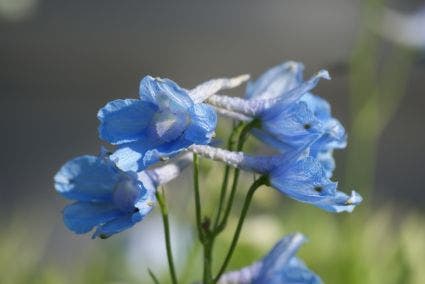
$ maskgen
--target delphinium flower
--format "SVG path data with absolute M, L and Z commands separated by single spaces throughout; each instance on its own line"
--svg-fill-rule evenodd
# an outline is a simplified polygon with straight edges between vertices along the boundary
M 334 162 L 332 154 L 334 149 L 346 147 L 346 137 L 344 128 L 339 121 L 331 116 L 330 106 L 326 100 L 310 93 L 321 78 L 330 79 L 327 71 L 321 70 L 317 74 L 307 81 L 302 80 L 304 67 L 301 63 L 289 61 L 274 67 L 267 71 L 254 82 L 249 82 L 246 92 L 246 99 L 234 98 L 217 95 L 210 96 L 207 100 L 211 104 L 228 111 L 222 113 L 237 119 L 242 115 L 241 120 L 249 121 L 254 119 L 258 122 L 252 130 L 252 134 L 263 142 L 282 152 L 304 147 L 308 144 L 311 148 L 310 155 L 322 162 L 330 177 L 334 168 Z
M 324 210 L 331 212 L 351 212 L 362 200 L 361 196 L 353 190 L 350 196 L 338 190 L 337 189 L 337 183 L 330 180 L 326 171 L 318 160 L 313 157 L 308 155 L 308 151 L 304 150 L 290 151 L 285 153 L 272 156 L 253 156 L 245 154 L 242 152 L 234 152 L 209 146 L 201 145 L 193 145 L 189 149 L 193 152 L 210 159 L 216 160 L 244 170 L 259 173 L 267 176 L 270 185 L 291 198 L 301 202 L 311 204 Z
M 216 114 L 213 108 L 203 103 L 204 97 L 223 89 L 235 87 L 250 78 L 244 75 L 230 79 L 215 79 L 202 84 L 190 91 L 182 88 L 169 79 L 163 79 L 146 76 L 141 80 L 139 92 L 140 99 L 122 99 L 109 102 L 98 111 L 98 119 L 100 120 L 99 133 L 100 138 L 118 147 L 117 151 L 110 157 L 117 162 L 117 166 L 124 170 L 141 170 L 163 158 L 167 158 L 176 154 L 185 148 L 193 144 L 208 144 L 214 135 L 217 121 Z
M 158 185 L 166 183 L 177 176 L 181 170 L 188 164 L 187 156 L 176 162 L 159 168 L 138 173 L 121 171 L 103 150 L 99 156 L 86 155 L 75 158 L 64 164 L 54 178 L 56 191 L 66 198 L 76 201 L 63 209 L 63 219 L 66 226 L 72 231 L 78 234 L 88 233 L 96 228 L 92 238 L 100 237 L 105 238 L 130 228 L 145 217 L 152 209 L 155 203 L 155 192 Z
M 228 272 L 221 277 L 218 283 L 221 284 L 317 284 L 322 283 L 320 277 L 306 267 L 302 260 L 295 256 L 295 255 L 300 247 L 306 240 L 302 234 L 297 233 L 285 237 L 279 241 L 263 259 L 249 266 L 237 271 Z

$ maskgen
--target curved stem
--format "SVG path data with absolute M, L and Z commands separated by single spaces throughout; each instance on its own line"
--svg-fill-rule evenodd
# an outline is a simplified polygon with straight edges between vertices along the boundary
M 169 267 L 171 278 L 173 284 L 177 284 L 178 283 L 174 266 L 171 243 L 170 238 L 169 219 L 168 218 L 168 210 L 166 204 L 164 191 L 162 194 L 157 191 L 155 194 L 158 201 L 162 216 L 164 228 L 165 240 L 167 256 Z
M 213 228 L 216 229 L 219 223 L 222 211 L 228 186 L 229 176 L 231 167 L 227 164 L 225 167 L 223 180 L 221 188 L 218 207 L 217 211 L 217 215 L 216 215 Z M 243 123 L 239 123 L 232 131 L 229 137 L 227 144 L 227 149 L 232 151 L 236 142 L 235 140 L 236 136 L 240 131 L 244 124 Z
M 244 221 L 248 211 L 251 201 L 256 190 L 262 185 L 269 185 L 268 177 L 263 175 L 253 183 L 247 193 L 241 213 L 234 235 L 228 252 L 224 261 L 217 275 L 214 279 L 214 284 L 218 281 L 226 269 L 236 247 Z
M 222 231 L 225 227 L 232 208 L 235 195 L 237 188 L 240 173 L 240 169 L 236 168 L 234 171 L 234 175 L 233 180 L 231 191 L 229 197 L 223 218 L 221 222 L 214 231 L 215 236 Z M 240 133 L 237 146 L 237 150 L 238 152 L 242 150 L 251 129 L 255 127 L 259 127 L 259 120 L 255 119 L 243 127 Z

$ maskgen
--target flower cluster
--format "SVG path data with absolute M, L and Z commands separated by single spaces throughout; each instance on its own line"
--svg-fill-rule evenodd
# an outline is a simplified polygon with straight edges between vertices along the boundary
M 248 75 L 210 80 L 190 90 L 181 87 L 171 80 L 146 76 L 140 81 L 139 99 L 120 99 L 109 102 L 96 114 L 100 122 L 98 129 L 100 138 L 116 148 L 111 154 L 102 149 L 100 156 L 81 156 L 67 162 L 55 176 L 55 190 L 64 197 L 76 201 L 64 208 L 63 215 L 65 225 L 76 234 L 84 234 L 95 229 L 93 237 L 105 238 L 129 228 L 141 220 L 150 212 L 157 201 L 156 192 L 157 187 L 177 177 L 186 166 L 192 162 L 188 152 L 225 163 L 239 169 L 255 172 L 262 175 L 264 183 L 295 200 L 313 205 L 330 212 L 352 211 L 363 199 L 354 191 L 349 195 L 337 190 L 337 183 L 331 180 L 334 167 L 333 150 L 346 147 L 346 133 L 340 122 L 331 115 L 330 107 L 327 101 L 310 92 L 321 79 L 330 79 L 328 72 L 322 70 L 308 80 L 303 79 L 303 64 L 295 62 L 286 62 L 267 71 L 255 81 L 248 83 L 245 98 L 231 97 L 220 94 L 223 90 L 237 87 L 249 79 Z M 304 239 L 302 235 L 298 234 L 283 238 L 262 261 L 239 271 L 217 276 L 215 280 L 224 283 L 320 283 L 320 278 L 314 274 L 294 255 Z M 211 146 L 217 123 L 217 113 L 242 122 L 244 135 L 249 133 L 279 153 L 271 156 L 252 155 L 230 149 L 223 149 Z M 207 226 L 205 236 L 214 236 L 219 229 L 211 232 Z M 166 165 L 156 166 L 160 161 L 167 161 Z

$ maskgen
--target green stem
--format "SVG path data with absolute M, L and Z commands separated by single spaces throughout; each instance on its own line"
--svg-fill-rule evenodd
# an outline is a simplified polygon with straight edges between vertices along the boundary
M 212 256 L 213 240 L 214 239 L 209 236 L 205 239 L 204 246 L 204 265 L 203 282 L 204 284 L 208 284 L 212 283 Z
M 198 233 L 198 238 L 203 245 L 204 241 L 204 234 L 202 229 L 201 212 L 200 192 L 199 191 L 199 162 L 197 154 L 193 154 L 193 167 L 194 165 L 193 171 L 194 187 L 195 207 L 196 221 Z
M 172 251 L 170 237 L 169 221 L 168 216 L 168 210 L 166 204 L 164 191 L 162 194 L 157 191 L 155 194 L 159 204 L 159 206 L 161 210 L 164 228 L 166 249 L 169 267 L 171 278 L 173 284 L 177 284 L 178 283 L 174 266 Z
M 149 269 L 148 268 L 148 272 L 152 280 L 155 284 L 160 284 L 159 280 L 157 278 L 153 272 Z
M 222 209 L 224 204 L 225 198 L 227 191 L 230 172 L 231 166 L 227 165 L 226 164 L 224 172 L 224 176 L 221 188 L 218 207 L 217 212 L 215 219 L 213 228 L 216 229 L 219 223 L 222 212 Z M 229 137 L 227 144 L 227 149 L 231 151 L 233 150 L 237 134 L 240 132 L 244 124 L 244 123 L 240 122 L 232 131 Z
M 223 218 L 220 224 L 215 228 L 214 233 L 216 235 L 223 231 L 226 226 L 228 218 L 230 214 L 232 208 L 235 195 L 237 188 L 240 173 L 240 169 L 235 168 L 232 186 L 231 190 Z M 250 131 L 252 128 L 259 127 L 260 121 L 255 119 L 243 127 L 240 133 L 237 146 L 237 151 L 242 151 L 244 145 L 246 141 Z
M 239 220 L 228 252 L 224 261 L 217 275 L 214 279 L 214 284 L 218 281 L 226 269 L 232 256 L 238 242 L 242 227 L 254 194 L 257 189 L 262 185 L 269 185 L 268 176 L 262 176 L 254 182 L 249 189 L 245 199 Z

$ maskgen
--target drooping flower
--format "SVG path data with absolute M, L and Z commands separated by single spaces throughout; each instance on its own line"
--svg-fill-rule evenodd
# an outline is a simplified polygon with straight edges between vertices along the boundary
M 313 157 L 308 155 L 308 151 L 293 151 L 282 154 L 271 156 L 253 156 L 245 154 L 241 152 L 234 152 L 203 145 L 193 145 L 188 150 L 208 158 L 226 163 L 244 170 L 256 172 L 268 176 L 270 185 L 280 192 L 297 201 L 310 204 L 329 212 L 351 212 L 362 200 L 361 196 L 353 190 L 350 196 L 338 190 L 337 189 L 337 183 L 330 180 L 326 171 L 318 160 Z
M 232 112 L 229 116 L 236 119 L 242 115 L 241 120 L 257 119 L 260 123 L 251 131 L 259 140 L 282 152 L 304 147 L 308 144 L 311 148 L 310 154 L 322 163 L 330 177 L 334 168 L 333 150 L 346 147 L 346 137 L 344 128 L 339 121 L 331 116 L 330 105 L 326 100 L 310 93 L 310 90 L 314 88 L 320 78 L 329 79 L 327 72 L 323 70 L 307 81 L 303 81 L 303 74 L 304 66 L 300 63 L 290 61 L 274 67 L 267 71 L 254 82 L 249 82 L 246 93 L 246 100 L 215 95 L 210 97 L 207 102 Z M 225 115 L 230 113 L 221 111 Z
M 105 238 L 130 228 L 145 217 L 152 209 L 155 203 L 155 193 L 157 185 L 165 183 L 177 176 L 182 168 L 186 166 L 187 162 L 173 163 L 154 170 L 144 171 L 139 173 L 122 171 L 112 162 L 106 154 L 102 153 L 99 157 L 87 155 L 78 157 L 69 161 L 63 165 L 54 178 L 56 191 L 66 198 L 76 201 L 63 209 L 63 219 L 66 226 L 75 233 L 80 234 L 88 233 L 96 228 L 93 237 Z
M 185 90 L 169 79 L 160 79 L 147 76 L 140 82 L 140 99 L 133 99 L 117 100 L 107 103 L 98 113 L 98 119 L 100 120 L 99 133 L 100 138 L 110 143 L 118 146 L 117 151 L 110 157 L 117 161 L 117 165 L 120 169 L 137 171 L 141 170 L 163 158 L 169 157 L 178 153 L 183 149 L 193 144 L 208 144 L 215 133 L 217 120 L 215 110 L 208 105 L 200 102 L 204 96 L 226 88 L 231 88 L 246 80 L 248 76 L 242 76 L 230 79 L 215 79 L 202 84 L 191 91 Z
M 228 272 L 221 277 L 218 283 L 221 284 L 317 284 L 322 283 L 321 279 L 313 272 L 297 257 L 295 255 L 300 247 L 306 240 L 302 234 L 297 233 L 285 237 L 279 241 L 267 255 L 261 260 L 249 266 L 237 271 Z
M 286 62 L 267 71 L 254 82 L 249 82 L 246 93 L 246 99 L 228 97 L 217 95 L 210 96 L 206 101 L 217 107 L 243 115 L 259 122 L 252 132 L 258 139 L 282 152 L 299 148 L 316 140 L 325 132 L 323 121 L 313 113 L 306 102 L 299 100 L 309 91 L 316 86 L 320 78 L 330 79 L 328 73 L 323 70 L 318 73 L 309 80 L 303 81 L 302 72 L 304 68 L 301 63 L 291 62 Z

